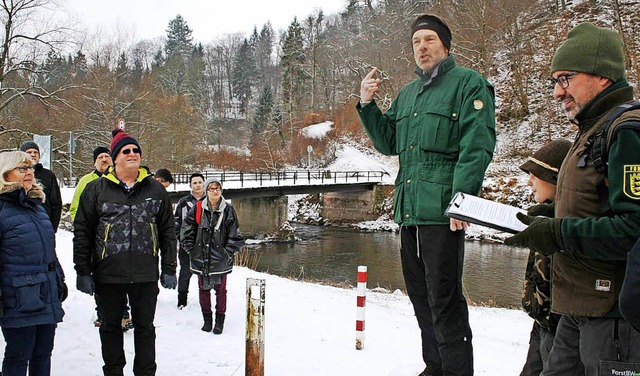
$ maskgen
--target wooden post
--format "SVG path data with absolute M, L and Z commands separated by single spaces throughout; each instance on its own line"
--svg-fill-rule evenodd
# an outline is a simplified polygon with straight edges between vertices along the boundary
M 247 314 L 245 368 L 245 376 L 264 376 L 264 332 L 265 296 L 265 280 L 259 279 L 247 278 L 246 283 L 247 293 Z

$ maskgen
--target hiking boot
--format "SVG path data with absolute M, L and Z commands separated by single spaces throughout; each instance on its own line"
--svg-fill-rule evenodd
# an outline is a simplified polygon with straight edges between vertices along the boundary
M 187 304 L 187 293 L 185 292 L 180 292 L 178 293 L 178 297 L 177 308 L 179 309 L 183 309 Z
M 212 313 L 204 313 L 203 311 L 203 315 L 204 323 L 201 329 L 203 331 L 207 332 L 211 332 L 212 330 L 213 322 Z
M 215 321 L 215 326 L 213 329 L 213 333 L 216 334 L 221 334 L 223 331 L 225 318 L 225 314 L 216 314 Z

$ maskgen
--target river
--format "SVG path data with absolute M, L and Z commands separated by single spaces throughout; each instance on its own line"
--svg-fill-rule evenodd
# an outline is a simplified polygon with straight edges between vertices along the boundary
M 383 232 L 365 232 L 344 228 L 294 224 L 299 241 L 293 244 L 275 243 L 249 244 L 250 249 L 261 253 L 257 270 L 296 279 L 337 283 L 347 283 L 355 286 L 356 282 L 357 266 L 362 265 L 368 266 L 368 289 L 379 286 L 389 290 L 404 289 L 399 252 L 400 237 L 397 233 Z M 528 249 L 507 247 L 503 245 L 479 242 L 466 242 L 465 259 L 463 274 L 463 285 L 466 295 L 473 303 L 504 307 L 520 307 L 522 282 L 528 254 Z

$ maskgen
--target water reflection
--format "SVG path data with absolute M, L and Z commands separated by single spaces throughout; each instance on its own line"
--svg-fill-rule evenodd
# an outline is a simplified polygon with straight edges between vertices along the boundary
M 321 280 L 339 283 L 347 281 L 355 286 L 357 265 L 366 265 L 368 269 L 368 288 L 379 286 L 392 290 L 404 288 L 399 253 L 400 238 L 398 234 L 385 232 L 369 233 L 340 228 L 302 225 L 294 225 L 297 229 L 296 234 L 301 240 L 295 244 L 266 244 L 250 245 L 251 249 L 261 251 L 262 255 L 258 266 L 258 270 L 278 275 L 311 280 Z M 491 244 L 475 242 L 467 242 L 463 280 L 466 295 L 474 302 L 501 306 L 516 307 L 520 305 L 522 282 L 528 250 L 506 247 L 501 244 Z

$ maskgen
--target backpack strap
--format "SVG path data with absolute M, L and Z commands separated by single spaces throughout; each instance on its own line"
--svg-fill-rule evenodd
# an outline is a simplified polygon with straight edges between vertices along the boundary
M 196 224 L 200 224 L 201 217 L 202 213 L 202 200 L 198 200 L 196 203 L 195 222 Z
M 601 203 L 601 209 L 603 214 L 607 215 L 611 214 L 608 200 L 609 196 L 608 187 L 608 168 L 609 134 L 612 124 L 621 116 L 628 111 L 640 109 L 640 101 L 629 101 L 618 106 L 611 114 L 605 123 L 601 128 L 587 143 L 586 147 L 591 149 L 589 154 L 593 160 L 594 164 L 599 176 L 597 182 L 598 195 Z M 630 121 L 619 125 L 613 132 L 610 139 L 614 139 L 616 134 L 623 129 L 635 129 L 640 130 L 640 122 Z

